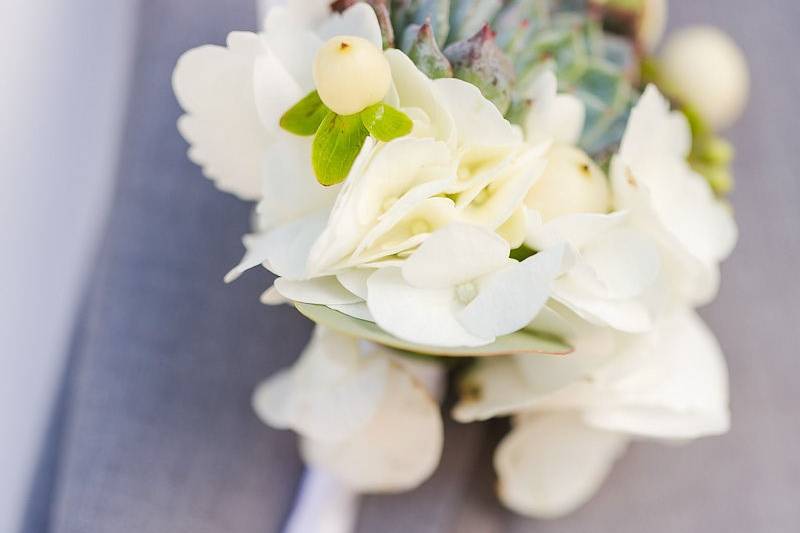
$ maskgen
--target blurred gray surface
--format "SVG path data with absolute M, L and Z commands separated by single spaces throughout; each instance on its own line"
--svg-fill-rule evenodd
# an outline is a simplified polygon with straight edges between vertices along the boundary
M 0 272 L 0 432 L 0 532 L 17 532 L 57 390 L 63 374 L 65 355 L 75 316 L 100 235 L 115 176 L 128 84 L 127 76 L 135 29 L 131 23 L 134 0 L 52 0 L 48 1 L 0 0 L 0 103 Z
M 244 205 L 215 191 L 184 158 L 184 146 L 173 126 L 179 112 L 168 85 L 170 71 L 181 50 L 206 42 L 221 42 L 229 29 L 254 27 L 251 0 L 163 0 L 142 2 L 139 47 L 115 205 L 79 338 L 51 530 L 60 533 L 275 532 L 287 512 L 300 470 L 291 435 L 263 428 L 249 411 L 249 394 L 259 379 L 294 359 L 307 338 L 309 327 L 288 309 L 262 308 L 255 298 L 267 279 L 259 272 L 227 288 L 218 280 L 239 253 L 238 236 L 247 229 L 248 211 Z M 492 494 L 491 452 L 504 424 L 461 426 L 449 422 L 445 456 L 437 474 L 417 491 L 405 495 L 366 498 L 359 524 L 359 533 L 683 532 L 795 532 L 800 530 L 800 428 L 797 377 L 800 373 L 800 283 L 796 280 L 800 261 L 800 199 L 797 89 L 800 85 L 797 56 L 800 4 L 793 0 L 753 2 L 742 0 L 672 1 L 673 25 L 711 21 L 727 29 L 744 47 L 753 69 L 754 93 L 749 111 L 732 135 L 739 149 L 738 188 L 734 196 L 741 233 L 740 247 L 724 269 L 724 285 L 719 300 L 704 313 L 721 340 L 731 366 L 734 425 L 731 434 L 681 447 L 638 444 L 618 464 L 606 486 L 588 506 L 566 519 L 550 522 L 526 521 L 500 509 Z

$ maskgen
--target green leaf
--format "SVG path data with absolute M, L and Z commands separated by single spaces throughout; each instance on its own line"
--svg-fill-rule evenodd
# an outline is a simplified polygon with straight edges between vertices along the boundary
M 467 357 L 483 357 L 513 354 L 550 355 L 557 356 L 566 355 L 572 352 L 573 348 L 558 339 L 541 336 L 533 332 L 523 330 L 499 338 L 492 344 L 479 347 L 468 347 L 450 348 L 427 346 L 401 340 L 384 331 L 374 323 L 354 318 L 322 305 L 294 303 L 299 312 L 316 323 L 342 334 L 370 341 L 396 349 L 424 355 Z
M 312 165 L 318 180 L 323 186 L 332 186 L 345 180 L 369 134 L 358 114 L 345 116 L 339 115 L 329 111 L 316 133 L 312 149 Z
M 413 122 L 406 114 L 384 103 L 379 103 L 368 107 L 360 113 L 361 120 L 364 126 L 373 137 L 382 142 L 388 142 L 392 140 L 409 134 L 413 128 Z
M 313 91 L 288 110 L 280 119 L 280 127 L 291 133 L 302 136 L 311 136 L 315 134 L 329 111 L 320 98 L 317 91 Z

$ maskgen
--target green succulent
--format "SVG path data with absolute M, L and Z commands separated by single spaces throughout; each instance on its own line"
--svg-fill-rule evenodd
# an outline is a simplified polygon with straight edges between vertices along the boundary
M 631 108 L 639 96 L 635 85 L 638 74 L 638 60 L 633 42 L 629 38 L 604 32 L 602 17 L 591 0 L 365 0 L 376 9 L 384 31 L 384 43 L 403 49 L 421 70 L 433 78 L 453 76 L 475 84 L 511 122 L 522 123 L 532 104 L 530 94 L 533 81 L 546 68 L 553 69 L 559 81 L 560 90 L 577 95 L 586 104 L 587 118 L 580 144 L 590 154 L 601 159 L 619 143 Z M 334 7 L 344 8 L 360 0 L 339 0 Z

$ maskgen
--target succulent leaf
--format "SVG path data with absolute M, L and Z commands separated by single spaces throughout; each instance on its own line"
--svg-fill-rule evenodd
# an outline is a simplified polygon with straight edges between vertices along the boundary
M 513 66 L 508 58 L 496 44 L 494 33 L 487 23 L 473 36 L 469 39 L 451 44 L 443 52 L 452 65 L 455 77 L 473 84 L 479 88 L 485 97 L 489 100 L 504 114 L 508 111 L 511 105 L 515 76 Z
M 490 22 L 503 6 L 502 0 L 452 0 L 452 8 L 450 16 L 450 22 L 451 30 L 449 40 L 451 42 L 460 41 L 469 38 L 481 30 L 482 27 Z
M 438 45 L 443 47 L 450 31 L 449 21 L 451 0 L 392 0 L 392 19 L 397 34 L 404 35 L 407 27 L 411 25 L 422 25 L 428 22 L 431 26 Z
M 407 54 L 423 73 L 432 79 L 453 77 L 453 67 L 440 49 L 433 35 L 432 29 L 430 24 L 427 22 L 421 26 L 409 26 L 407 34 L 408 43 L 405 49 Z

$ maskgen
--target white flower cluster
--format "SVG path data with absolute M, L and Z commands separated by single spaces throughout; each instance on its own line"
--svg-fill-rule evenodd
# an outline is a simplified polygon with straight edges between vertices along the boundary
M 326 0 L 295 0 L 269 11 L 263 33 L 231 33 L 227 47 L 205 46 L 185 53 L 174 72 L 174 88 L 185 113 L 178 127 L 191 146 L 189 155 L 221 189 L 258 203 L 255 233 L 245 237 L 246 255 L 227 277 L 228 281 L 261 264 L 278 277 L 263 297 L 266 303 L 290 302 L 324 307 L 409 345 L 469 354 L 519 332 L 543 332 L 565 340 L 573 349 L 568 356 L 541 355 L 522 349 L 479 358 L 462 380 L 462 397 L 452 415 L 463 422 L 513 415 L 514 427 L 495 454 L 501 500 L 512 509 L 532 516 L 558 516 L 587 501 L 631 437 L 681 441 L 727 431 L 728 421 L 726 368 L 717 344 L 692 309 L 712 299 L 718 289 L 719 265 L 735 245 L 736 230 L 731 214 L 686 162 L 692 139 L 685 116 L 673 111 L 655 87 L 647 88 L 633 113 L 608 175 L 576 145 L 585 117 L 580 100 L 558 92 L 554 74 L 542 73 L 530 96 L 534 106 L 522 128 L 508 123 L 476 87 L 457 79 L 427 79 L 404 53 L 391 48 L 384 53 L 392 78 L 384 101 L 413 119 L 411 134 L 385 143 L 368 138 L 343 184 L 325 188 L 316 181 L 311 164 L 312 141 L 280 129 L 280 116 L 315 88 L 312 73 L 317 51 L 333 36 L 353 36 L 381 47 L 381 32 L 373 10 L 364 3 L 333 15 Z M 306 460 L 332 472 L 357 491 L 404 491 L 424 481 L 436 466 L 443 443 L 439 403 L 445 372 L 440 365 L 408 358 L 392 350 L 320 327 L 296 366 L 268 380 L 255 395 L 256 410 L 268 424 L 300 433 Z

